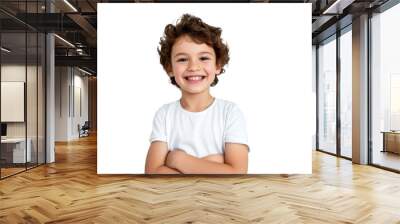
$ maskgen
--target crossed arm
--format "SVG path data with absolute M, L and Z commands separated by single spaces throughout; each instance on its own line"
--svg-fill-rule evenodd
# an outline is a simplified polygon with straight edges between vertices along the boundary
M 169 151 L 165 142 L 157 141 L 151 143 L 146 159 L 145 172 L 147 174 L 177 174 L 181 173 L 186 174 L 243 174 L 247 173 L 248 161 L 248 149 L 246 145 L 233 143 L 226 143 L 224 155 L 213 155 L 201 158 L 198 158 L 190 155 L 179 149 Z

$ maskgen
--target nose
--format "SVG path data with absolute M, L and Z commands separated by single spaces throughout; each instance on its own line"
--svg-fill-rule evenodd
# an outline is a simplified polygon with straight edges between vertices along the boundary
M 189 66 L 188 70 L 191 71 L 196 71 L 200 70 L 200 66 L 197 60 L 190 60 Z

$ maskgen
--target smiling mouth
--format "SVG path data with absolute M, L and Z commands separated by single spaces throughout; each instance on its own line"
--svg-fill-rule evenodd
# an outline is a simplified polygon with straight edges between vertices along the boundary
M 185 80 L 192 81 L 200 81 L 206 78 L 204 77 L 206 76 L 188 76 L 183 78 L 185 78 Z

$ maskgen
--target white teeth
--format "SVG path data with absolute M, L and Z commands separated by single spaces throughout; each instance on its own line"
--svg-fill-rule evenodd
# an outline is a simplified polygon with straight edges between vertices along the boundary
M 203 78 L 200 76 L 191 76 L 186 78 L 189 80 L 194 81 L 202 80 L 201 79 Z

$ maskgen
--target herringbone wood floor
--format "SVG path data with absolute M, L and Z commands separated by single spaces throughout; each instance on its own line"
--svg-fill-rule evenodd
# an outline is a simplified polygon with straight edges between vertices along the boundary
M 192 176 L 180 177 L 174 176 L 154 177 L 119 175 L 121 176 L 97 176 L 96 171 L 96 139 L 94 136 L 66 144 L 56 144 L 56 163 L 36 168 L 4 180 L 0 181 L 0 223 L 174 223 L 374 223 L 400 223 L 400 175 L 368 166 L 353 165 L 351 162 L 318 152 L 313 152 L 313 175 L 255 175 L 230 177 L 222 176 Z

